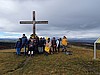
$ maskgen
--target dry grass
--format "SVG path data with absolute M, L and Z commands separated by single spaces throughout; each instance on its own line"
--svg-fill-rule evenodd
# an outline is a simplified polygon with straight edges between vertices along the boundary
M 40 55 L 36 55 L 33 57 L 19 56 L 15 55 L 13 48 L 12 50 L 4 50 L 0 52 L 0 75 L 100 75 L 100 50 L 97 50 L 97 58 L 98 58 L 97 60 L 93 60 L 93 50 L 79 47 L 73 46 L 71 46 L 68 50 L 72 51 L 74 53 L 71 55 L 67 55 L 61 52 L 60 53 L 47 56 L 43 55 L 44 54 Z
M 0 52 L 4 52 L 2 53 L 7 52 L 12 52 L 10 53 L 15 52 L 17 51 L 14 49 L 2 49 L 4 50 L 0 50 Z M 25 50 L 23 49 L 20 51 L 23 52 Z

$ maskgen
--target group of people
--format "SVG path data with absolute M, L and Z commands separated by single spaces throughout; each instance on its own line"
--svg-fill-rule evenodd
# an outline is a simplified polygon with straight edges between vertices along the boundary
M 57 39 L 54 37 L 52 39 L 48 38 L 41 38 L 43 37 L 39 38 L 38 36 L 34 37 L 33 34 L 31 35 L 29 39 L 27 39 L 27 38 L 24 33 L 21 39 L 20 37 L 16 43 L 16 47 L 15 45 L 16 50 L 16 54 L 18 55 L 22 54 L 21 53 L 22 48 L 24 48 L 24 55 L 33 56 L 35 54 L 37 54 L 44 53 L 45 55 L 52 54 L 60 52 L 60 48 L 62 48 L 62 51 L 67 51 L 67 46 L 68 42 L 66 36 L 63 36 L 62 40 L 61 38 Z

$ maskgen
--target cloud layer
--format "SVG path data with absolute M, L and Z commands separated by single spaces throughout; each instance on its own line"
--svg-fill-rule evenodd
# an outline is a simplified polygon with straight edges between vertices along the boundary
M 17 36 L 17 33 L 22 34 L 22 33 L 26 33 L 28 37 L 32 32 L 32 25 L 20 25 L 19 22 L 21 20 L 32 20 L 32 11 L 35 10 L 36 12 L 36 20 L 48 20 L 49 22 L 49 24 L 47 25 L 42 24 L 40 25 L 36 25 L 37 30 L 37 34 L 40 36 L 51 36 L 49 37 L 56 36 L 61 36 L 65 35 L 69 37 L 70 38 L 77 38 L 94 37 L 99 37 L 100 35 L 100 8 L 99 10 L 100 4 L 100 0 L 65 0 L 1 0 L 0 3 L 0 32 L 6 33 L 4 32 L 15 33 Z M 16 37 L 15 34 L 14 36 Z

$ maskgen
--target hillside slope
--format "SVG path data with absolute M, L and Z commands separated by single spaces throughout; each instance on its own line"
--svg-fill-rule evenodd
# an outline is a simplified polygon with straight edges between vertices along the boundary
M 97 51 L 97 58 L 98 58 L 97 60 L 93 60 L 93 51 L 92 49 L 88 49 L 74 46 L 71 46 L 71 47 L 67 49 L 73 52 L 73 54 L 71 55 L 67 55 L 61 52 L 60 53 L 47 56 L 46 56 L 43 54 L 39 55 L 35 55 L 34 57 L 21 56 L 17 56 L 14 51 L 16 50 L 11 49 L 13 50 L 1 50 L 0 55 L 0 75 L 100 75 L 100 50 Z

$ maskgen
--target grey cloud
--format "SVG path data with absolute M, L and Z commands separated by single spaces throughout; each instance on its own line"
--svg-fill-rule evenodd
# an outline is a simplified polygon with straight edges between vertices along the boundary
M 5 29 L 2 27 L 0 27 L 0 30 Z
M 92 31 L 96 32 L 92 34 L 94 34 L 100 32 L 99 30 L 100 28 L 100 8 L 99 10 L 100 5 L 100 1 L 98 0 L 65 0 L 29 0 L 31 1 L 27 0 L 8 0 L 13 2 L 10 3 L 14 3 L 14 6 L 16 7 L 7 10 L 5 9 L 1 11 L 0 12 L 0 18 L 3 18 L 11 22 L 9 23 L 10 22 L 4 23 L 6 22 L 0 22 L 0 31 L 18 32 L 31 33 L 32 33 L 32 25 L 20 25 L 19 22 L 21 20 L 32 20 L 32 11 L 35 10 L 36 12 L 36 20 L 48 20 L 49 22 L 49 24 L 47 25 L 42 25 L 44 24 L 38 25 L 36 25 L 37 30 L 37 34 L 42 35 L 52 35 L 50 36 L 58 35 L 56 36 L 65 35 L 70 35 L 68 36 L 74 35 L 74 32 L 78 33 L 77 35 L 81 36 L 81 32 L 85 31 Z M 2 26 L 3 28 L 5 25 L 5 28 L 1 30 Z M 92 32 L 88 32 L 89 35 Z M 97 30 L 98 30 L 98 32 L 94 31 Z M 2 8 L 4 7 L 0 7 L 0 9 Z M 10 4 L 9 7 L 11 7 Z M 7 7 L 6 5 L 5 8 Z M 6 0 L 5 2 L 7 2 Z M 10 28 L 11 26 L 11 30 Z M 84 33 L 85 36 L 85 32 Z M 10 11 L 11 10 L 13 11 Z

